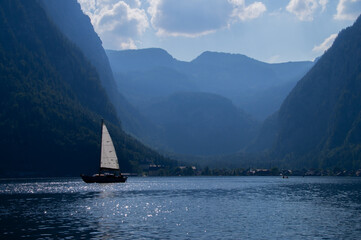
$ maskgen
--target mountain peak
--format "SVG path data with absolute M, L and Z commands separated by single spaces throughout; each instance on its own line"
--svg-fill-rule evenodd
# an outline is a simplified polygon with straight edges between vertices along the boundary
M 259 63 L 263 63 L 259 61 L 249 57 L 245 55 L 232 53 L 217 52 L 209 51 L 206 51 L 190 62 L 198 64 L 216 65 L 223 64 L 221 65 L 230 64 L 232 65 L 237 64 L 243 64 L 248 62 Z
M 107 54 L 113 54 L 120 53 L 129 57 L 135 57 L 140 56 L 143 58 L 156 60 L 160 61 L 167 61 L 174 60 L 174 58 L 165 50 L 161 48 L 147 48 L 143 49 L 138 49 L 118 50 L 106 50 Z
M 125 70 L 128 71 L 135 71 L 140 69 L 147 70 L 151 69 L 155 67 L 168 67 L 174 64 L 177 60 L 172 57 L 168 52 L 163 49 L 159 48 L 146 48 L 148 49 L 125 50 L 105 50 L 111 63 L 113 71 L 117 72 L 121 72 Z

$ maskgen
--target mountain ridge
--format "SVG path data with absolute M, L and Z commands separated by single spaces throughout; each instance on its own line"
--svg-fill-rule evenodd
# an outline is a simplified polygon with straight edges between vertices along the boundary
M 177 60 L 164 50 L 157 48 L 148 49 L 116 51 L 112 50 L 106 50 L 119 89 L 127 99 L 133 105 L 148 119 L 150 115 L 148 109 L 154 106 L 160 102 L 171 101 L 170 96 L 182 92 L 196 92 L 214 94 L 228 99 L 239 109 L 259 122 L 266 116 L 277 110 L 288 93 L 302 76 L 314 62 L 270 64 L 261 62 L 243 55 L 206 51 L 189 63 Z M 163 146 L 165 151 L 175 148 L 169 145 L 171 137 L 164 134 L 165 128 L 169 130 L 159 118 L 152 118 L 150 122 L 159 127 L 157 132 L 147 139 L 152 139 L 150 142 L 143 138 L 142 139 L 152 146 L 160 150 L 159 146 Z M 232 148 L 234 152 L 238 152 L 245 146 L 242 142 L 237 150 Z M 178 154 L 184 154 L 188 151 L 184 149 Z M 208 120 L 204 119 L 204 125 L 207 125 Z M 216 154 L 224 152 L 229 153 L 229 151 L 220 151 Z M 186 112 L 179 115 L 180 119 Z M 209 131 L 217 132 L 216 128 Z M 254 138 L 252 134 L 246 137 Z M 197 97 L 192 100 L 201 100 Z M 160 116 L 165 114 L 159 112 L 157 107 Z M 196 116 L 193 121 L 198 121 Z M 174 138 L 179 137 L 174 134 Z M 206 137 L 205 141 L 210 141 Z
M 39 2 L 44 9 L 50 19 L 68 39 L 78 47 L 90 62 L 97 70 L 103 87 L 106 91 L 117 113 L 118 118 L 121 120 L 123 129 L 129 133 L 130 132 L 137 137 L 143 132 L 147 132 L 148 130 L 155 131 L 155 127 L 145 120 L 143 116 L 136 110 L 118 90 L 109 61 L 104 49 L 103 49 L 101 40 L 95 31 L 88 16 L 82 12 L 80 4 L 75 0 L 64 0 L 60 1 L 56 0 L 41 0 Z
M 244 55 L 206 51 L 193 60 L 189 62 L 180 61 L 174 58 L 163 49 L 155 48 L 150 49 L 130 50 L 117 51 L 113 50 L 106 50 L 111 66 L 115 75 L 138 72 L 147 71 L 158 67 L 169 68 L 186 75 L 188 79 L 192 81 L 196 87 L 194 90 L 215 93 L 228 98 L 232 100 L 236 105 L 252 115 L 258 120 L 262 120 L 277 110 L 281 103 L 288 93 L 296 83 L 307 71 L 313 64 L 313 62 L 294 62 L 271 64 L 262 62 L 248 57 Z M 279 98 L 274 99 L 274 97 L 264 94 L 271 88 L 277 88 L 279 92 Z M 152 53 L 155 57 L 142 59 L 143 52 Z M 167 55 L 160 61 L 157 60 L 157 55 Z M 119 89 L 125 93 L 128 91 L 133 91 L 133 89 Z M 124 79 L 116 79 L 117 83 L 124 82 Z M 287 71 L 287 65 L 292 71 Z M 130 68 L 126 67 L 131 64 Z
M 76 46 L 62 34 L 59 30 L 49 19 L 39 2 L 35 0 L 20 1 L 16 0 L 4 0 L 0 6 L 0 26 L 3 31 L 0 37 L 0 131 L 2 135 L 0 139 L 0 148 L 2 155 L 0 162 L 1 175 L 5 177 L 36 176 L 77 176 L 81 173 L 93 173 L 98 170 L 100 133 L 100 119 L 104 118 L 111 134 L 120 160 L 119 164 L 123 171 L 137 171 L 140 163 L 154 163 L 173 164 L 170 160 L 163 157 L 138 142 L 122 131 L 114 107 L 111 103 L 95 69 Z
M 360 104 L 361 100 L 359 92 L 361 91 L 361 45 L 361 17 L 359 17 L 352 26 L 341 31 L 333 44 L 317 62 L 313 68 L 300 80 L 284 101 L 279 111 L 276 124 L 278 129 L 271 147 L 273 158 L 280 159 L 283 165 L 288 166 L 323 168 L 339 167 L 347 169 L 356 169 L 361 167 L 361 140 L 359 136 L 361 134 L 360 123 L 361 109 Z

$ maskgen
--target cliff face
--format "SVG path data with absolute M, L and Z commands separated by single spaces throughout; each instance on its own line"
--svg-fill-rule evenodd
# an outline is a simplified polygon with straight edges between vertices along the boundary
M 328 167 L 336 166 L 348 168 L 361 168 L 361 127 L 360 123 L 361 111 L 361 20 L 360 16 L 353 26 L 340 32 L 332 47 L 328 50 L 291 92 L 282 105 L 278 115 L 278 124 L 279 128 L 278 135 L 274 149 L 275 154 L 291 164 L 315 166 Z
M 48 16 L 65 36 L 77 46 L 81 50 L 84 55 L 96 69 L 102 84 L 116 110 L 118 116 L 122 123 L 123 128 L 128 132 L 130 132 L 136 135 L 141 135 L 149 129 L 153 128 L 137 111 L 118 91 L 109 62 L 108 58 L 102 46 L 102 43 L 99 37 L 95 32 L 90 20 L 89 17 L 82 12 L 80 5 L 76 0 L 41 0 L 41 4 L 44 8 Z
M 56 0 L 42 0 L 41 3 L 45 10 L 48 16 L 64 35 L 80 49 L 84 55 L 96 69 L 104 87 L 108 93 L 113 93 L 110 95 L 115 95 L 116 93 L 114 88 L 115 84 L 114 80 L 108 59 L 102 46 L 101 40 L 95 32 L 88 16 L 83 13 L 79 3 L 75 0 L 64 0 L 60 1 Z
M 0 149 L 2 155 L 0 162 L 0 168 L 3 176 L 77 176 L 83 172 L 92 172 L 97 170 L 99 159 L 100 119 L 104 118 L 113 137 L 122 170 L 127 171 L 137 170 L 135 166 L 147 160 L 151 162 L 166 162 L 168 161 L 127 135 L 121 130 L 119 120 L 106 92 L 103 88 L 96 69 L 92 66 L 81 51 L 61 33 L 57 27 L 50 21 L 43 9 L 36 0 L 3 0 L 0 5 L 0 27 L 2 31 L 0 38 Z

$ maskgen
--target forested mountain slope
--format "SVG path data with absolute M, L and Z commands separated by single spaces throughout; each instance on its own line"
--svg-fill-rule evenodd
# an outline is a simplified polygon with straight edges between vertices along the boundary
M 2 176 L 76 176 L 83 172 L 91 172 L 97 170 L 99 159 L 100 119 L 105 118 L 116 146 L 122 171 L 137 171 L 137 165 L 142 162 L 154 162 L 169 163 L 169 161 L 141 144 L 124 133 L 121 129 L 115 110 L 102 86 L 97 71 L 74 44 L 69 41 L 48 18 L 44 10 L 37 0 L 2 0 L 0 6 L 0 27 L 2 31 L 0 38 L 0 149 L 2 156 L 0 160 L 0 167 Z
M 361 18 L 359 17 L 354 25 L 340 32 L 333 45 L 318 61 L 315 65 L 297 85 L 283 103 L 278 115 L 278 135 L 273 152 L 278 159 L 282 159 L 287 164 L 295 166 L 309 166 L 326 168 L 330 167 L 361 168 L 361 36 Z
M 154 127 L 127 101 L 117 88 L 109 62 L 108 58 L 102 46 L 102 43 L 99 37 L 95 31 L 88 16 L 83 13 L 79 3 L 75 0 L 41 0 L 40 3 L 44 8 L 49 18 L 69 40 L 75 44 L 96 69 L 102 84 L 108 95 L 110 100 L 114 106 L 118 116 L 122 123 L 123 128 L 127 131 L 139 136 L 143 136 L 144 134 L 148 134 L 147 131 L 154 131 Z

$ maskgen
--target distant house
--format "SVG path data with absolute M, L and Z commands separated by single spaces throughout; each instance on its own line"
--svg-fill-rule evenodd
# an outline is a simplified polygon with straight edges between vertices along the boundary
M 159 171 L 165 168 L 165 166 L 163 165 L 150 164 L 148 168 L 148 175 L 150 176 L 154 176 L 159 175 Z
M 271 175 L 271 171 L 268 169 L 257 169 L 256 168 L 255 173 L 254 175 L 259 176 L 269 176 Z
M 250 169 L 247 171 L 247 175 L 262 176 L 268 176 L 272 175 L 270 170 L 268 169 Z

